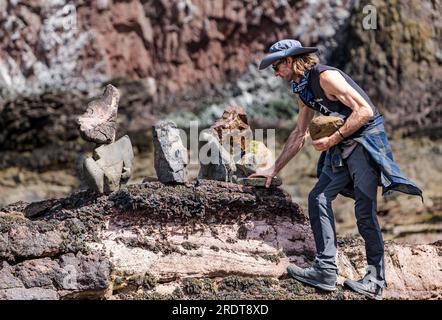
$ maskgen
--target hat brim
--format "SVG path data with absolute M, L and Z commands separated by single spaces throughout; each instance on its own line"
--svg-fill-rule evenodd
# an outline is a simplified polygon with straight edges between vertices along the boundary
M 294 56 L 311 53 L 319 51 L 317 47 L 298 47 L 296 48 L 292 48 L 268 54 L 268 55 L 263 58 L 259 66 L 259 70 L 263 70 L 269 66 L 274 62 L 280 59 L 286 58 L 286 57 L 290 56 Z

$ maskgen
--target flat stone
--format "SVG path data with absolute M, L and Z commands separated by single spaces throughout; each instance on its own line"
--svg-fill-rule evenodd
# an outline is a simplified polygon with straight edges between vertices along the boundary
M 117 88 L 109 84 L 106 87 L 103 95 L 99 98 L 90 102 L 87 107 L 86 113 L 78 118 L 78 122 L 80 126 L 80 134 L 84 140 L 101 144 L 113 143 L 115 139 L 117 113 L 120 94 Z
M 255 178 L 240 178 L 236 179 L 237 183 L 242 185 L 258 187 L 265 187 L 266 182 L 266 178 L 262 177 L 259 177 Z M 282 185 L 282 180 L 278 177 L 274 177 L 272 180 L 271 185 L 276 187 Z
M 55 200 L 51 201 L 40 201 L 31 203 L 25 207 L 24 211 L 25 215 L 27 218 L 31 218 L 43 215 L 45 213 L 50 209 L 51 209 L 53 205 L 55 202 Z
M 179 130 L 174 122 L 167 120 L 157 122 L 152 128 L 153 132 L 154 152 L 154 165 L 158 179 L 163 183 L 185 183 L 187 180 L 187 151 L 184 146 L 181 139 Z
M 344 124 L 344 120 L 338 117 L 332 116 L 319 116 L 314 118 L 311 122 L 309 126 L 309 130 L 312 140 L 315 140 L 332 135 L 339 128 Z
M 142 183 L 153 182 L 158 182 L 158 177 L 149 176 L 144 178 L 143 177 Z

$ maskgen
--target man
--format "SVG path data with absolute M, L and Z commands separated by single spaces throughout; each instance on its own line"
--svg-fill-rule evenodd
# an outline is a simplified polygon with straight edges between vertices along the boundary
M 272 65 L 276 75 L 292 83 L 293 92 L 297 94 L 297 99 L 300 109 L 296 127 L 290 135 L 281 154 L 272 168 L 249 176 L 263 176 L 267 178 L 266 187 L 270 186 L 271 179 L 295 156 L 302 147 L 308 134 L 308 127 L 316 112 L 326 115 L 340 116 L 345 122 L 341 128 L 330 136 L 318 139 L 312 142 L 315 149 L 323 152 L 318 163 L 318 181 L 310 193 L 308 200 L 308 212 L 317 250 L 314 266 L 305 269 L 292 265 L 287 269 L 290 276 L 300 281 L 328 291 L 336 290 L 337 269 L 336 260 L 337 243 L 333 212 L 331 203 L 339 193 L 355 198 L 355 212 L 359 232 L 364 239 L 368 265 L 366 275 L 358 281 L 346 280 L 344 284 L 353 290 L 373 299 L 382 299 L 382 290 L 386 286 L 384 260 L 384 243 L 376 215 L 377 211 L 376 195 L 378 185 L 383 185 L 383 193 L 392 190 L 423 196 L 421 190 L 403 175 L 393 160 L 390 147 L 383 126 L 383 118 L 365 92 L 347 75 L 336 68 L 319 64 L 319 58 L 314 54 L 318 49 L 314 47 L 303 47 L 298 40 L 284 39 L 271 46 L 270 53 L 262 61 L 259 68 L 263 69 Z

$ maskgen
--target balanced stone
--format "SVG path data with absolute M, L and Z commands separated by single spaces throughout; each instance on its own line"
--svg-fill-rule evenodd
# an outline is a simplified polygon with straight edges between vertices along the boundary
M 252 140 L 252 132 L 249 126 L 246 114 L 242 107 L 229 107 L 224 111 L 223 116 L 213 124 L 209 130 L 201 133 L 201 138 L 205 144 L 200 147 L 200 169 L 198 179 L 205 179 L 229 182 L 234 182 L 239 178 L 245 178 L 258 171 L 266 170 L 274 164 L 274 154 L 260 141 Z
M 100 147 L 94 150 L 93 158 L 86 158 L 83 165 L 83 170 L 86 181 L 91 189 L 101 192 L 111 192 L 119 189 L 121 184 L 125 184 L 130 179 L 132 171 L 132 167 L 134 156 L 131 142 L 127 134 L 112 144 L 100 146 Z
M 238 145 L 244 150 L 245 146 L 246 135 L 251 135 L 250 128 L 248 124 L 247 116 L 244 109 L 238 106 L 230 106 L 224 110 L 222 117 L 214 123 L 211 127 L 216 133 L 221 144 L 224 145 L 227 143 L 234 145 Z
M 334 116 L 318 116 L 313 119 L 310 124 L 309 129 L 312 140 L 316 140 L 321 138 L 330 136 L 340 128 L 344 123 L 344 119 Z
M 231 182 L 236 169 L 235 163 L 232 156 L 221 144 L 217 136 L 212 133 L 206 132 L 201 132 L 201 138 L 203 145 L 200 150 L 200 168 L 198 176 L 198 179 L 219 180 L 217 181 Z
M 106 144 L 114 142 L 115 138 L 117 113 L 120 95 L 118 89 L 111 85 L 107 85 L 103 95 L 98 99 L 94 100 L 89 103 L 85 114 L 79 117 L 78 122 L 80 126 L 80 135 L 87 141 L 94 142 L 98 144 Z
M 152 128 L 153 130 L 154 154 L 154 165 L 159 181 L 163 183 L 186 183 L 187 179 L 187 151 L 183 145 L 179 130 L 174 122 L 167 120 L 157 122 Z
M 205 179 L 232 182 L 237 176 L 237 168 L 235 162 L 239 161 L 244 154 L 247 140 L 251 140 L 252 133 L 248 124 L 247 115 L 242 107 L 234 106 L 230 106 L 224 110 L 222 117 L 213 124 L 208 132 L 203 132 L 201 135 L 204 145 L 200 146 L 200 169 L 198 179 Z
M 270 149 L 268 149 L 262 141 L 252 140 L 245 149 L 245 153 L 240 160 L 236 163 L 237 173 L 236 172 L 237 177 L 246 177 L 258 171 L 266 170 L 271 167 L 274 163 L 274 156 Z

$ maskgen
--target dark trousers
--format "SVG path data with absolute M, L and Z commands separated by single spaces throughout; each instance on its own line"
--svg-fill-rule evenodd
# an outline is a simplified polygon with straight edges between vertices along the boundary
M 326 156 L 324 167 L 318 181 L 310 193 L 308 201 L 309 215 L 317 251 L 315 265 L 320 268 L 337 269 L 336 262 L 336 255 L 337 247 L 334 217 L 331 203 L 347 184 L 352 181 L 354 186 L 355 206 L 355 212 L 358 230 L 364 240 L 368 265 L 376 268 L 377 279 L 385 283 L 384 256 L 384 243 L 376 215 L 377 209 L 376 198 L 379 174 L 371 163 L 369 156 L 362 145 L 358 145 L 344 162 L 344 166 L 333 171 L 330 162 L 330 154 Z

